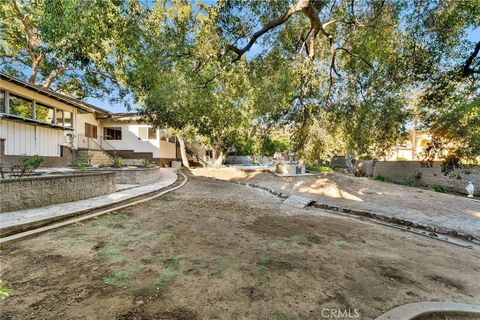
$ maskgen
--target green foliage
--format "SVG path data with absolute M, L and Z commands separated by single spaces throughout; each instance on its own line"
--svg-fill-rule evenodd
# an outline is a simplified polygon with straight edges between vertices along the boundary
M 328 166 L 322 165 L 318 165 L 314 166 L 310 166 L 306 168 L 309 171 L 317 172 L 328 173 L 332 171 L 332 168 Z
M 177 277 L 181 274 L 181 261 L 187 258 L 183 255 L 177 255 L 168 262 L 166 267 L 155 281 L 155 286 L 156 284 L 157 289 L 163 289 L 166 285 Z
M 149 160 L 147 159 L 142 159 L 141 162 L 141 166 L 146 167 L 147 167 L 151 164 Z
M 403 157 L 398 157 L 394 160 L 397 161 L 407 161 L 409 160 Z
M 135 2 L 93 0 L 85 2 L 81 0 L 35 1 L 0 1 L 0 20 L 5 22 L 0 25 L 2 40 L 0 48 L 0 64 L 3 71 L 35 83 L 71 94 L 76 97 L 81 98 L 88 96 L 104 97 L 104 93 L 111 93 L 115 92 L 121 96 L 125 93 L 119 83 L 122 78 L 123 63 L 118 63 L 127 52 L 126 48 L 132 46 L 136 43 L 133 39 L 138 36 L 138 28 L 134 22 L 144 10 Z
M 338 248 L 343 248 L 341 249 L 348 247 L 348 242 L 344 240 L 336 240 L 335 242 L 335 246 Z
M 32 156 L 28 156 L 22 155 L 19 160 L 20 164 L 21 165 L 15 165 L 11 166 L 10 170 L 12 176 L 21 177 L 25 176 L 25 175 L 29 176 L 44 162 L 44 158 L 40 156 L 36 155 Z
M 114 155 L 110 157 L 110 165 L 115 168 L 121 168 L 123 165 L 123 159 L 119 156 Z
M 70 164 L 70 166 L 80 172 L 85 172 L 87 167 L 88 167 L 88 158 L 83 156 L 76 159 L 72 160 Z
M 6 287 L 6 282 L 4 280 L 0 280 L 0 301 L 2 301 L 6 299 L 9 295 L 9 292 L 12 290 Z
M 430 190 L 441 193 L 448 193 L 450 191 L 450 187 L 446 185 L 440 184 L 434 184 L 430 186 Z
M 380 175 L 376 175 L 373 179 L 373 180 L 385 182 L 391 182 L 391 179 L 385 176 Z
M 113 272 L 108 276 L 103 278 L 103 283 L 106 285 L 112 286 L 120 288 L 125 288 L 129 287 L 129 280 L 131 276 L 132 275 L 138 272 L 138 269 L 132 268 L 128 269 L 126 269 L 118 270 Z

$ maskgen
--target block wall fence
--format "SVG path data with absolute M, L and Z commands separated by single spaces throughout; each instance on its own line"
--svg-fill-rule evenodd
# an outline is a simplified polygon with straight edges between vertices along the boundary
M 470 180 L 475 185 L 475 195 L 480 195 L 480 166 L 465 167 L 456 169 L 452 173 L 445 175 L 441 169 L 441 163 L 435 163 L 427 165 L 419 161 L 377 161 L 374 166 L 372 160 L 357 160 L 356 167 L 361 166 L 366 175 L 373 177 L 379 175 L 387 177 L 394 181 L 405 182 L 412 180 L 416 176 L 420 176 L 418 183 L 424 186 L 430 186 L 434 184 L 440 184 L 449 186 L 453 191 L 466 194 L 465 188 Z

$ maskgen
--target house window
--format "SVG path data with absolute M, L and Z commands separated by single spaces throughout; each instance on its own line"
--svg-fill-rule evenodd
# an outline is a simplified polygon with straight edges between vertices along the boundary
M 88 137 L 96 139 L 97 137 L 97 127 L 98 126 L 94 125 L 88 123 L 85 123 L 85 136 Z
M 157 130 L 155 128 L 149 127 L 148 130 L 148 139 L 155 140 L 157 136 Z
M 54 124 L 54 109 L 37 103 L 35 108 L 36 120 L 52 124 Z
M 107 140 L 122 140 L 122 128 L 120 127 L 116 128 L 104 128 L 104 138 Z
M 64 111 L 62 110 L 57 109 L 56 112 L 56 124 L 60 126 L 64 126 Z
M 141 140 L 148 140 L 148 128 L 146 127 L 139 127 L 138 130 L 138 139 Z
M 4 90 L 0 90 L 0 113 L 5 113 L 6 111 L 6 106 L 5 102 L 6 94 Z
M 10 114 L 20 116 L 26 118 L 33 118 L 33 101 L 29 100 L 10 94 L 9 104 L 10 110 Z
M 64 111 L 64 126 L 67 127 L 73 127 L 73 123 L 72 120 L 73 116 L 72 112 L 66 111 Z

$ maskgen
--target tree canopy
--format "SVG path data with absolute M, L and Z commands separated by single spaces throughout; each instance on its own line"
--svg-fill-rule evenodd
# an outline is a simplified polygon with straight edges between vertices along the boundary
M 476 0 L 453 1 L 449 0 L 304 0 L 191 2 L 186 0 L 161 0 L 143 4 L 135 1 L 91 2 L 72 0 L 54 1 L 55 5 L 46 5 L 47 1 L 17 3 L 13 0 L 2 3 L 1 16 L 10 22 L 1 26 L 2 38 L 3 69 L 10 72 L 22 71 L 18 64 L 28 65 L 30 71 L 29 79 L 60 90 L 92 95 L 99 88 L 108 90 L 107 80 L 133 92 L 144 117 L 157 126 L 167 126 L 180 131 L 192 131 L 219 155 L 241 150 L 256 153 L 271 153 L 272 148 L 289 148 L 301 158 L 312 162 L 342 153 L 364 158 L 379 159 L 386 156 L 392 146 L 404 140 L 410 127 L 429 130 L 434 136 L 427 155 L 441 154 L 455 163 L 478 160 L 480 147 L 479 130 L 480 107 L 478 82 L 480 45 L 468 40 L 468 32 L 480 28 L 480 3 Z M 81 70 L 69 72 L 69 68 Z

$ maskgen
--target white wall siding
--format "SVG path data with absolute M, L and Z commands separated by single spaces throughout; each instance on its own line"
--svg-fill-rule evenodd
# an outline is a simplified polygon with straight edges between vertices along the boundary
M 18 122 L 2 119 L 0 123 L 0 137 L 5 138 L 5 155 L 20 155 L 25 154 L 31 156 L 31 155 L 50 156 L 60 156 L 60 146 L 65 144 L 64 134 L 62 130 L 54 129 L 32 125 L 29 125 Z
M 160 158 L 160 135 L 157 129 L 156 139 L 140 140 L 139 137 L 139 128 L 141 127 L 148 128 L 148 125 L 136 124 L 128 124 L 116 122 L 106 122 L 103 124 L 102 133 L 103 136 L 103 128 L 113 127 L 114 128 L 122 128 L 122 140 L 107 140 L 115 149 L 120 150 L 132 150 L 135 152 L 151 152 L 154 158 Z

